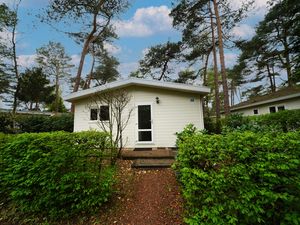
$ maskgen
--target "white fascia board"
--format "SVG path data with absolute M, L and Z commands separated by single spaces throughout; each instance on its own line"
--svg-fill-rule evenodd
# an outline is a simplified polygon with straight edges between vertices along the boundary
M 257 102 L 242 106 L 230 109 L 232 110 L 230 111 L 235 111 L 241 109 L 250 108 L 252 107 L 266 104 L 280 101 L 291 99 L 298 97 L 300 97 L 300 93 L 296 93 L 296 94 L 289 95 L 276 98 L 263 101 Z
M 129 78 L 131 79 L 122 80 L 113 82 L 100 86 L 77 92 L 72 93 L 64 98 L 64 100 L 72 102 L 73 101 L 79 99 L 84 98 L 98 92 L 111 90 L 135 85 L 140 86 L 156 88 L 173 90 L 191 93 L 195 93 L 203 95 L 210 93 L 210 88 L 203 86 L 198 86 L 183 84 L 168 82 L 157 81 L 149 80 L 134 78 Z

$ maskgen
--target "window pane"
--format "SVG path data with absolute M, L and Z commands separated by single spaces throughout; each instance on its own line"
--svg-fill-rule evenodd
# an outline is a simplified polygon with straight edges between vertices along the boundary
M 150 105 L 141 105 L 139 106 L 138 107 L 138 128 L 141 129 L 151 129 L 151 109 Z
M 283 106 L 278 106 L 278 111 L 284 111 L 285 109 L 285 107 Z
M 271 113 L 275 113 L 276 112 L 276 108 L 274 107 L 269 107 L 270 114 Z
M 91 109 L 90 112 L 90 120 L 97 120 L 97 109 Z
M 137 132 L 139 133 L 139 139 L 137 140 L 142 141 L 152 141 L 151 132 L 152 131 L 141 131 Z
M 109 120 L 109 106 L 100 106 L 100 119 L 101 121 L 105 121 Z
M 255 115 L 258 114 L 258 109 L 254 109 L 254 113 Z

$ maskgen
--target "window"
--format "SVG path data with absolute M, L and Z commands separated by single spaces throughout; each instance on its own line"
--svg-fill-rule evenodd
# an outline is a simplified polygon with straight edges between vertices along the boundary
M 96 109 L 91 109 L 90 112 L 90 120 L 97 120 L 97 118 L 98 110 Z
M 276 107 L 274 106 L 270 107 L 269 108 L 270 113 L 275 113 L 276 111 Z
M 100 121 L 108 121 L 109 119 L 109 106 L 100 106 L 100 110 L 99 117 Z
M 254 115 L 260 114 L 258 112 L 258 109 L 254 109 L 254 111 L 253 109 Z
M 285 106 L 279 106 L 277 107 L 278 111 L 284 111 L 285 110 Z
M 100 121 L 105 121 L 109 120 L 109 106 L 100 106 L 100 110 L 96 109 L 90 109 L 90 120 L 93 121 L 100 119 Z M 98 112 L 99 114 L 99 119 L 98 116 Z

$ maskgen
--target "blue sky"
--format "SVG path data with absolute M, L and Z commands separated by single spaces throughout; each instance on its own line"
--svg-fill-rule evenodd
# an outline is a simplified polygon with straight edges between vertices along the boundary
M 129 9 L 118 18 L 114 22 L 119 39 L 115 41 L 112 45 L 107 45 L 107 49 L 120 61 L 119 71 L 123 77 L 127 77 L 129 73 L 137 68 L 138 62 L 149 47 L 160 43 L 164 43 L 169 40 L 175 41 L 180 39 L 180 33 L 172 28 L 172 20 L 168 15 L 171 8 L 171 0 L 136 0 L 131 2 Z M 23 68 L 32 66 L 34 64 L 35 50 L 51 41 L 61 42 L 65 46 L 67 53 L 72 57 L 74 65 L 78 65 L 81 46 L 78 45 L 71 39 L 63 33 L 58 33 L 49 26 L 40 22 L 36 16 L 47 4 L 49 0 L 22 0 L 19 16 L 20 22 L 17 30 L 18 32 L 17 38 L 18 42 L 17 50 L 19 57 L 19 63 Z M 256 0 L 255 5 L 255 9 L 250 12 L 250 16 L 246 19 L 237 27 L 233 31 L 233 35 L 237 37 L 250 38 L 254 33 L 254 27 L 263 17 L 266 10 L 266 0 Z M 229 67 L 233 65 L 239 52 L 232 50 L 226 50 L 226 62 Z M 236 0 L 232 0 L 234 6 L 240 5 L 242 1 Z M 0 0 L 0 3 L 4 3 L 11 4 L 12 0 Z M 84 72 L 89 70 L 88 65 L 86 65 Z M 6 34 L 0 34 L 2 37 Z

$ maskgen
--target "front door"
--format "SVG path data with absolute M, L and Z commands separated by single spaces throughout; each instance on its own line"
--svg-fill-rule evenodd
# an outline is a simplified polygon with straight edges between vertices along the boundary
M 152 142 L 152 126 L 151 109 L 151 105 L 138 105 L 138 142 Z

